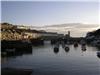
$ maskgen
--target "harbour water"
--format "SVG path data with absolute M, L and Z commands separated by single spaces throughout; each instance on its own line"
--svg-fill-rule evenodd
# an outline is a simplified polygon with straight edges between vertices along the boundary
M 33 71 L 33 75 L 100 75 L 100 59 L 97 55 L 97 52 L 100 51 L 98 48 L 86 45 L 86 50 L 82 50 L 82 49 L 81 45 L 78 45 L 78 47 L 74 47 L 73 45 L 69 45 L 69 48 L 71 48 L 67 51 L 62 48 L 62 45 L 59 45 L 59 49 L 56 53 L 54 50 L 54 46 L 49 43 L 50 42 L 44 42 L 46 43 L 42 46 L 35 46 L 35 47 L 33 46 L 32 52 L 27 54 L 20 55 L 3 58 L 2 59 L 1 67 L 3 68 L 6 67 L 15 68 L 19 68 L 32 69 Z

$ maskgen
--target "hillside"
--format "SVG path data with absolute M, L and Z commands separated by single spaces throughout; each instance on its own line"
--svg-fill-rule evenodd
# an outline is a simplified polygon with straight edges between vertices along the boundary
M 88 32 L 86 36 L 87 43 L 91 44 L 92 45 L 100 47 L 100 29 L 90 32 Z
M 86 37 L 94 36 L 95 37 L 100 37 L 100 29 L 90 32 L 88 32 Z
M 27 38 L 38 38 L 39 36 L 38 34 L 36 37 L 36 33 L 39 33 L 40 31 L 27 29 L 22 28 L 24 29 L 17 28 L 17 25 L 13 25 L 8 23 L 1 23 L 1 40 L 19 40 Z M 34 35 L 34 36 L 33 37 L 33 35 Z

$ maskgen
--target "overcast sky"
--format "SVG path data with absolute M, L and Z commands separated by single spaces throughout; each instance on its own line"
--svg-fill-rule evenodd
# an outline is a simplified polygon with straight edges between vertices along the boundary
M 54 1 L 56 2 L 42 2 L 26 1 L 2 1 L 2 14 L 1 16 L 2 22 L 7 22 L 15 24 L 19 24 L 30 25 L 37 26 L 50 25 L 55 24 L 72 23 L 88 23 L 99 24 L 99 2 L 95 1 L 97 2 L 81 2 L 79 1 L 75 2 L 71 1 L 61 2 Z

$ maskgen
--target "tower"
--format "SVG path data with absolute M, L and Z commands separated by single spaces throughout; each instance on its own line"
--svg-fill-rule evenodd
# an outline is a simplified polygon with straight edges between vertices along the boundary
M 68 35 L 70 38 L 70 31 L 68 31 Z

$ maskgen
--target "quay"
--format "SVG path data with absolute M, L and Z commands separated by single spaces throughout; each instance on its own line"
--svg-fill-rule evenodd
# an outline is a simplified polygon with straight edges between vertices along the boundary
M 9 40 L 11 41 L 7 40 L 2 40 L 1 43 L 1 51 L 6 51 L 4 50 L 9 49 L 22 50 L 20 49 L 24 50 L 28 50 L 26 49 L 31 50 L 32 48 L 32 47 L 31 43 L 25 42 L 18 40 L 11 40 L 13 41 Z
M 1 43 L 1 56 L 5 57 L 6 55 L 7 57 L 10 56 L 22 55 L 24 53 L 31 53 L 32 51 L 32 44 L 29 42 L 25 42 L 24 40 L 24 42 L 20 40 L 2 40 Z

